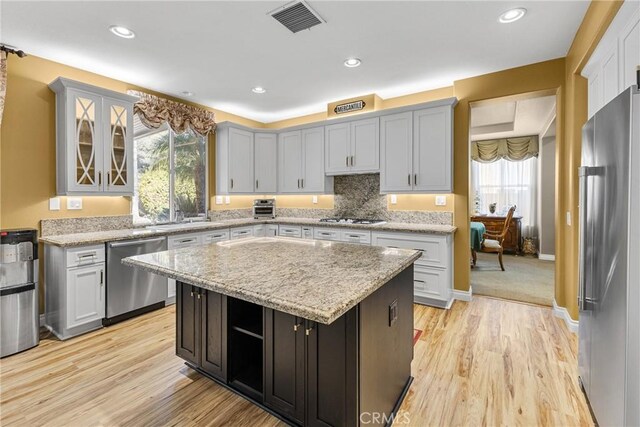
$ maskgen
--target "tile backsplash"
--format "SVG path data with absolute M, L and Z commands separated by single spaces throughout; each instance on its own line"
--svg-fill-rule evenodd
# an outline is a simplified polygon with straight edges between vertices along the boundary
M 387 195 L 380 195 L 380 174 L 362 174 L 356 175 L 335 176 L 334 181 L 334 209 L 302 208 L 278 208 L 276 195 L 276 215 L 280 217 L 301 218 L 349 217 L 356 218 L 381 219 L 391 222 L 416 223 L 448 225 L 453 225 L 453 213 L 442 211 L 410 211 L 388 210 L 387 201 Z M 209 212 L 209 217 L 213 220 L 248 218 L 252 216 L 252 208 L 217 210 Z
M 364 174 L 360 175 L 354 175 L 336 176 L 334 179 L 334 212 L 337 217 L 371 218 L 378 219 L 390 219 L 387 207 L 386 195 L 380 195 L 380 178 L 379 174 Z

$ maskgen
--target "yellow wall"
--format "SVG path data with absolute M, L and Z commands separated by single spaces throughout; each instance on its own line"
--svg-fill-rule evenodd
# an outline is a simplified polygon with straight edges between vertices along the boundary
M 578 202 L 578 169 L 581 159 L 581 128 L 587 120 L 587 82 L 580 74 L 623 2 L 619 1 L 592 1 L 581 24 L 566 57 L 565 82 L 566 91 L 564 135 L 564 144 L 558 144 L 557 159 L 560 185 L 556 186 L 559 200 L 556 224 L 556 266 L 556 283 L 561 283 L 556 288 L 556 300 L 560 306 L 566 307 L 574 320 L 578 318 L 577 296 L 578 280 L 578 249 L 579 227 Z M 568 226 L 565 219 L 565 212 L 571 212 L 572 225 Z
M 130 88 L 154 93 L 139 87 L 33 56 L 20 59 L 12 55 L 8 61 L 7 93 L 0 137 L 0 228 L 27 227 L 39 228 L 39 221 L 44 218 L 54 218 L 122 214 L 130 214 L 129 197 L 83 197 L 83 210 L 66 211 L 66 198 L 62 198 L 60 211 L 48 211 L 48 199 L 56 195 L 55 181 L 56 177 L 55 148 L 55 95 L 48 87 L 49 83 L 60 76 L 124 93 Z M 216 121 L 230 120 L 250 126 L 261 127 L 261 123 L 219 111 L 213 110 L 216 114 Z

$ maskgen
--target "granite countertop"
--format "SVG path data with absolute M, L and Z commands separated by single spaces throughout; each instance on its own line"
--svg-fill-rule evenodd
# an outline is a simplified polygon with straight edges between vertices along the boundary
M 125 258 L 123 264 L 139 268 L 200 287 L 324 324 L 330 324 L 413 263 L 420 255 L 420 251 L 348 244 L 344 243 L 277 237 L 261 237 L 178 249 Z
M 64 247 L 78 246 L 124 240 L 158 236 L 210 231 L 232 227 L 249 226 L 260 224 L 273 224 L 304 225 L 317 227 L 363 229 L 374 231 L 384 231 L 407 232 L 434 234 L 453 234 L 457 228 L 449 225 L 406 223 L 391 222 L 377 225 L 353 224 L 321 223 L 318 219 L 306 218 L 284 218 L 278 217 L 274 219 L 262 219 L 256 220 L 252 218 L 225 220 L 210 222 L 205 226 L 200 223 L 194 223 L 193 227 L 167 230 L 161 230 L 146 228 L 137 228 L 55 235 L 41 237 L 40 241 L 47 244 Z

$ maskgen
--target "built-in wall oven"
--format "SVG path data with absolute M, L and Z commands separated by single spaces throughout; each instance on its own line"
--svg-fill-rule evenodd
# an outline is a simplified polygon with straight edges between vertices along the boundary
M 168 279 L 164 277 L 136 268 L 123 265 L 120 260 L 127 257 L 162 251 L 167 249 L 166 237 L 149 238 L 107 243 L 107 262 L 106 317 L 103 322 L 106 326 L 143 313 L 163 307 L 167 298 Z

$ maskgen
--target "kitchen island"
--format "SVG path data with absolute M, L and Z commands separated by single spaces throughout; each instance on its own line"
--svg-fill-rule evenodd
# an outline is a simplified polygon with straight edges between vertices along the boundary
M 413 262 L 421 256 L 419 251 L 322 241 L 281 238 L 253 238 L 173 250 L 126 258 L 123 263 L 175 279 L 178 283 L 176 337 L 176 353 L 193 369 L 244 396 L 291 424 L 315 426 L 355 426 L 377 420 L 379 424 L 386 424 L 398 408 L 411 382 L 411 362 L 413 355 Z

